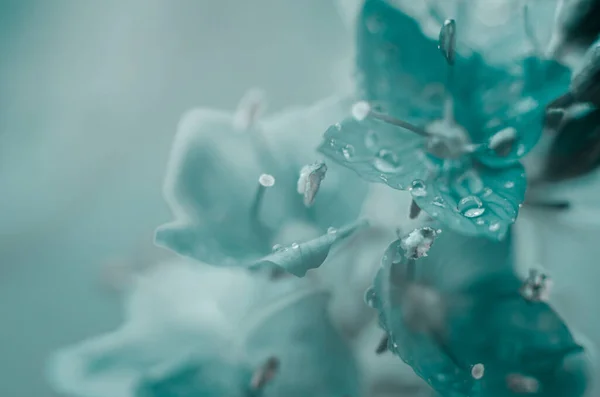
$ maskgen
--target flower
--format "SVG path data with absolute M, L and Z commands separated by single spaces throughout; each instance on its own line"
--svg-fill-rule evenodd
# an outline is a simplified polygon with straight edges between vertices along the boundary
M 139 280 L 128 302 L 125 323 L 117 330 L 66 348 L 53 355 L 49 370 L 51 383 L 58 392 L 80 397 L 133 397 L 217 396 L 247 397 L 302 396 L 328 397 L 332 395 L 356 395 L 360 386 L 352 353 L 331 322 L 327 311 L 328 294 L 304 280 L 293 278 L 271 281 L 256 277 L 240 268 L 221 268 L 178 260 L 157 268 Z M 280 364 L 276 369 L 271 365 L 274 359 Z M 271 369 L 274 373 L 264 374 Z
M 310 135 L 290 132 L 299 129 L 303 131 L 319 126 L 323 126 L 339 116 L 343 107 L 340 100 L 327 100 L 316 104 L 313 108 L 288 111 L 264 120 L 253 120 L 257 104 L 244 98 L 241 107 L 251 106 L 250 112 L 243 117 L 216 110 L 198 109 L 186 114 L 180 123 L 168 164 L 164 190 L 165 197 L 175 216 L 175 220 L 159 227 L 156 232 L 155 240 L 157 244 L 184 256 L 208 263 L 226 266 L 249 266 L 272 251 L 273 245 L 313 239 L 322 233 L 328 242 L 326 231 L 329 227 L 340 227 L 356 219 L 364 192 L 346 183 L 345 170 L 330 170 L 316 197 L 309 197 L 315 204 L 307 209 L 297 193 L 297 181 L 302 165 L 313 156 Z M 296 228 L 291 237 L 285 235 L 290 228 Z
M 525 390 L 533 389 L 541 396 L 582 396 L 587 388 L 587 369 L 582 347 L 576 343 L 569 329 L 548 304 L 540 300 L 528 300 L 521 296 L 522 281 L 517 278 L 512 270 L 510 255 L 511 238 L 496 243 L 481 237 L 468 237 L 446 232 L 437 238 L 427 257 L 411 261 L 401 247 L 401 240 L 394 241 L 383 256 L 382 265 L 369 296 L 371 305 L 378 310 L 380 323 L 389 337 L 388 348 L 409 365 L 442 396 L 517 396 Z
M 454 230 L 471 235 L 483 235 L 495 239 L 503 238 L 514 221 L 525 195 L 526 179 L 520 160 L 538 142 L 546 115 L 544 104 L 564 93 L 568 84 L 569 69 L 555 62 L 528 57 L 512 68 L 489 65 L 476 52 L 466 56 L 459 53 L 454 55 L 454 65 L 449 65 L 437 49 L 437 43 L 425 36 L 415 21 L 383 0 L 366 0 L 360 17 L 358 63 L 362 98 L 371 105 L 367 117 L 350 117 L 332 126 L 326 131 L 319 151 L 336 162 L 353 170 L 368 181 L 384 183 L 393 188 L 412 191 L 414 202 L 431 216 Z

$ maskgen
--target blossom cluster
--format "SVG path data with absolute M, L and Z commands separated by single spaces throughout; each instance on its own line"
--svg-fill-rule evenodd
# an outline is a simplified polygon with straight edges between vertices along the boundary
M 201 108 L 190 112 L 181 120 L 167 169 L 164 192 L 175 219 L 157 228 L 154 242 L 180 256 L 140 277 L 128 299 L 127 320 L 118 330 L 59 351 L 51 359 L 50 378 L 57 391 L 77 397 L 302 397 L 382 397 L 386 396 L 503 397 L 526 395 L 549 397 L 582 397 L 590 388 L 588 348 L 552 306 L 552 279 L 533 265 L 525 275 L 519 273 L 515 261 L 515 227 L 522 206 L 568 212 L 572 203 L 543 198 L 542 189 L 594 171 L 598 163 L 596 84 L 599 48 L 593 45 L 580 70 L 574 73 L 559 60 L 539 53 L 493 65 L 481 54 L 460 45 L 461 20 L 444 19 L 437 41 L 424 34 L 419 23 L 386 0 L 365 0 L 357 20 L 357 92 L 353 97 L 327 100 L 307 109 L 297 109 L 262 118 L 263 98 L 254 90 L 244 97 L 235 113 Z M 538 142 L 548 142 L 538 174 L 528 180 L 523 163 L 530 152 L 540 149 Z M 570 40 L 578 43 L 576 27 L 591 23 L 580 15 L 567 15 L 568 34 L 562 36 L 561 52 Z

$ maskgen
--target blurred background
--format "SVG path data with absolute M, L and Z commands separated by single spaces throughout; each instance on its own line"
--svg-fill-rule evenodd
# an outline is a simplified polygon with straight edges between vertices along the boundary
M 118 291 L 119 276 L 133 266 L 145 266 L 169 254 L 152 246 L 153 228 L 171 218 L 160 194 L 166 162 L 179 117 L 184 111 L 199 105 L 233 110 L 247 89 L 256 86 L 266 90 L 270 113 L 292 105 L 307 105 L 334 92 L 339 82 L 335 68 L 353 44 L 333 1 L 313 0 L 292 1 L 270 0 L 117 0 L 91 1 L 65 0 L 0 0 L 0 397 L 55 397 L 47 385 L 43 373 L 47 358 L 53 350 L 114 328 L 121 321 L 122 307 Z

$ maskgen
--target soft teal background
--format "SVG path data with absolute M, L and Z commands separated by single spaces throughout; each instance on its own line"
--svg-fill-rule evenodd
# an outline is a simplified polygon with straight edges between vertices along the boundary
M 114 328 L 121 322 L 121 297 L 102 284 L 100 274 L 104 264 L 116 260 L 144 263 L 165 255 L 151 244 L 154 227 L 171 219 L 160 192 L 167 157 L 178 119 L 185 110 L 198 105 L 233 109 L 247 88 L 258 86 L 266 89 L 271 113 L 286 106 L 308 104 L 335 91 L 338 78 L 334 72 L 336 62 L 347 55 L 352 44 L 333 2 L 320 0 L 218 0 L 1 0 L 0 7 L 0 397 L 54 397 L 43 377 L 45 361 L 53 350 Z

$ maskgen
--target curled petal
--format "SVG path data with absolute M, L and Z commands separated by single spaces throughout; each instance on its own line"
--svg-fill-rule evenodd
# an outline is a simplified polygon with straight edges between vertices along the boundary
M 308 270 L 316 268 L 322 265 L 328 257 L 330 251 L 335 244 L 344 239 L 350 236 L 359 229 L 368 225 L 364 221 L 338 229 L 332 228 L 324 235 L 312 240 L 302 243 L 294 243 L 287 247 L 281 247 L 271 254 L 255 262 L 250 266 L 253 268 L 270 267 L 274 266 L 278 269 L 302 278 Z

